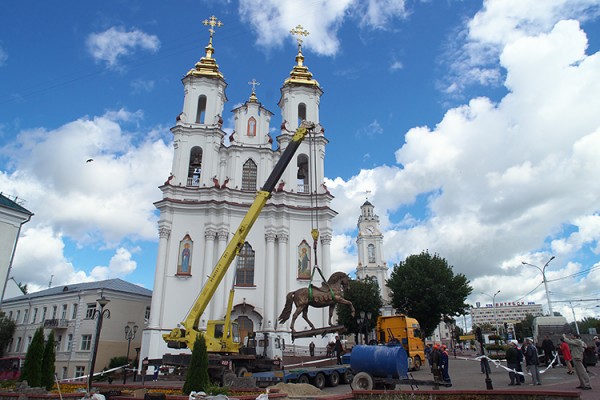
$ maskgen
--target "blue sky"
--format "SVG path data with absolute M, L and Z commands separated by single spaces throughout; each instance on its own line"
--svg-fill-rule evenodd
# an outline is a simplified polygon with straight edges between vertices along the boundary
M 27 201 L 23 205 L 36 214 L 23 228 L 11 276 L 35 289 L 74 282 L 119 277 L 152 289 L 157 239 L 155 202 L 162 198 L 158 188 L 170 173 L 172 155 L 171 128 L 182 107 L 183 91 L 180 79 L 203 56 L 209 32 L 200 22 L 214 14 L 224 25 L 214 35 L 215 57 L 228 84 L 224 129 L 231 133 L 230 110 L 249 98 L 251 79 L 261 82 L 256 91 L 260 103 L 273 112 L 273 132 L 282 123 L 277 105 L 280 88 L 295 62 L 296 46 L 289 30 L 299 24 L 310 32 L 303 45 L 305 63 L 322 86 L 321 121 L 329 142 L 326 157 L 327 186 L 336 197 L 333 249 L 333 270 L 354 271 L 356 223 L 366 190 L 381 219 L 385 237 L 385 254 L 389 266 L 425 249 L 438 253 L 469 278 L 475 290 L 469 301 L 490 302 L 486 295 L 501 290 L 497 301 L 525 300 L 546 303 L 539 270 L 521 265 L 522 261 L 541 266 L 554 254 L 547 270 L 552 299 L 600 298 L 598 273 L 588 273 L 600 267 L 600 159 L 600 59 L 599 0 L 403 1 L 399 0 L 221 1 L 33 2 L 0 2 L 0 191 Z M 598 316 L 591 303 L 580 303 L 576 316 Z M 558 302 L 553 308 L 570 317 L 570 309 Z

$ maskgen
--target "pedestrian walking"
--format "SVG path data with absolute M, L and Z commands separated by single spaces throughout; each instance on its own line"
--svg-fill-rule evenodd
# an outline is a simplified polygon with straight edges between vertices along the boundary
M 541 382 L 539 370 L 539 362 L 537 350 L 533 343 L 533 340 L 527 337 L 526 342 L 526 346 L 524 356 L 526 363 L 528 369 L 531 374 L 532 378 L 532 385 L 541 385 Z
M 517 348 L 517 340 L 511 340 L 509 347 L 506 352 L 505 359 L 506 357 L 507 368 L 510 368 L 509 375 L 510 381 L 509 386 L 520 385 L 520 380 L 519 376 L 516 372 L 520 369 L 520 365 L 519 354 Z
M 310 356 L 314 358 L 315 346 L 314 342 L 311 341 L 310 345 L 309 343 L 309 348 Z
M 481 353 L 480 364 L 481 372 L 482 374 L 487 373 L 488 375 L 491 374 L 491 370 L 488 359 L 487 358 L 487 351 L 483 345 L 481 345 Z
M 583 354 L 587 346 L 585 342 L 580 339 L 580 335 L 573 333 L 572 332 L 568 338 L 566 334 L 563 334 L 563 339 L 569 346 L 576 372 L 580 382 L 580 386 L 576 387 L 584 390 L 592 390 L 590 383 L 589 376 L 583 364 Z

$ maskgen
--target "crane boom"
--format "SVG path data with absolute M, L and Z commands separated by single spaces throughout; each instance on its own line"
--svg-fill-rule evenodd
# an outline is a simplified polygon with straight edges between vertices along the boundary
M 178 348 L 192 348 L 198 334 L 198 322 L 230 266 L 244 244 L 250 230 L 260 214 L 271 194 L 308 132 L 316 126 L 311 122 L 303 121 L 301 125 L 297 130 L 261 189 L 257 193 L 253 202 L 214 268 L 206 283 L 196 299 L 190 311 L 179 328 L 173 328 L 169 334 L 163 334 L 163 339 L 167 342 L 169 347 Z

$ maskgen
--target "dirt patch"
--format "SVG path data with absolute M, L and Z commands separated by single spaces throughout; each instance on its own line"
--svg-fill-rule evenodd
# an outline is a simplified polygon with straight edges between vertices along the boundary
M 323 395 L 323 392 L 319 389 L 309 384 L 303 383 L 279 383 L 272 387 L 279 389 L 283 393 L 287 393 L 289 397 L 306 396 L 314 396 Z

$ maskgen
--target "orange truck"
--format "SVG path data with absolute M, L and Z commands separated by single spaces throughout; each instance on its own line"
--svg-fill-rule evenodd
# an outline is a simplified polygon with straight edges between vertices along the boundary
M 408 368 L 412 370 L 419 370 L 425 361 L 424 347 L 424 343 L 421 337 L 421 333 L 419 323 L 416 319 L 407 316 L 403 314 L 399 314 L 391 316 L 382 316 L 378 317 L 376 329 L 379 343 L 397 343 L 403 346 L 408 356 Z

